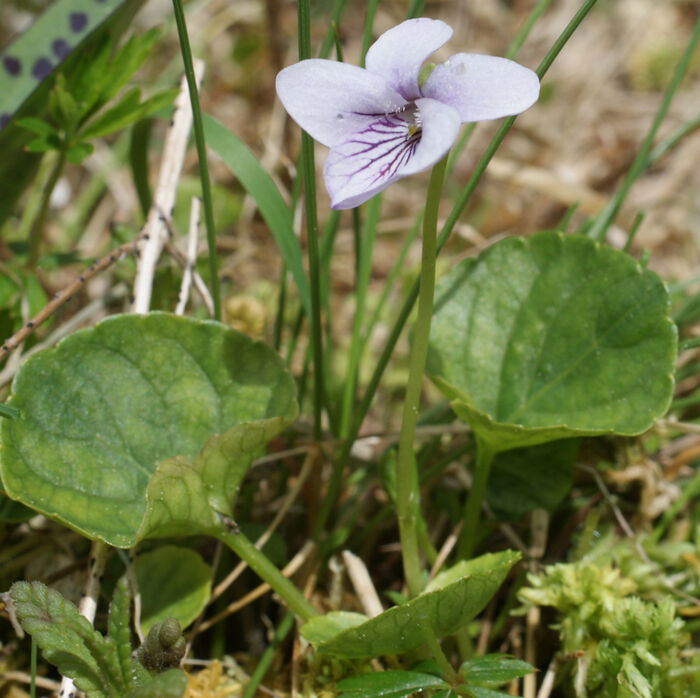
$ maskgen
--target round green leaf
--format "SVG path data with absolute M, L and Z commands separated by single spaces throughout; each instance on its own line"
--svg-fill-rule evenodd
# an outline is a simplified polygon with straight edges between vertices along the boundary
M 677 331 L 668 316 L 669 300 L 667 289 L 655 273 L 641 268 L 630 256 L 581 236 L 542 232 L 527 238 L 509 238 L 488 249 L 477 260 L 465 260 L 448 273 L 438 284 L 430 342 L 429 371 L 437 385 L 452 401 L 453 408 L 495 452 L 572 436 L 610 433 L 629 435 L 643 433 L 668 407 L 672 393 Z
M 362 623 L 360 614 L 327 614 L 332 617 L 324 623 L 323 617 L 313 619 L 303 626 L 300 632 L 306 639 L 315 644 L 318 651 L 343 658 L 363 658 L 408 652 L 425 644 L 428 632 L 437 638 L 453 634 L 477 615 L 493 596 L 520 555 L 512 551 L 504 551 L 461 562 L 437 576 L 425 592 L 401 605 L 394 607 Z
M 25 363 L 15 379 L 9 404 L 20 411 L 16 420 L 0 420 L 0 473 L 7 495 L 89 536 L 123 548 L 148 535 L 176 535 L 214 527 L 218 521 L 215 511 L 230 516 L 238 486 L 251 460 L 259 454 L 266 441 L 296 417 L 295 385 L 281 360 L 269 346 L 252 340 L 219 323 L 154 313 L 147 315 L 118 315 L 66 338 L 54 348 L 38 352 Z M 180 488 L 179 469 L 187 474 L 192 488 Z
M 176 618 L 183 629 L 196 619 L 206 605 L 209 597 L 211 585 L 211 569 L 194 550 L 171 545 L 161 547 L 139 556 L 134 565 L 142 602 L 141 621 L 141 628 L 145 636 L 153 625 L 170 617 Z

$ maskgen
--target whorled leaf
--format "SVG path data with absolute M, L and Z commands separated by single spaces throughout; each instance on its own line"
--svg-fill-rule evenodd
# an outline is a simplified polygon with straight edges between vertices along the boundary
M 462 562 L 437 576 L 425 592 L 401 605 L 392 608 L 369 620 L 339 632 L 328 639 L 315 644 L 317 651 L 343 658 L 361 658 L 408 652 L 425 644 L 428 633 L 438 638 L 453 634 L 477 615 L 489 601 L 505 578 L 510 568 L 521 556 L 513 551 L 505 551 Z M 327 625 L 333 627 L 335 614 L 331 613 L 321 618 L 316 618 L 301 627 L 301 634 L 312 643 L 321 636 L 324 629 L 324 617 Z
M 578 435 L 615 434 L 632 435 L 644 432 L 668 407 L 671 398 L 676 351 L 676 329 L 668 315 L 669 295 L 661 279 L 625 254 L 581 236 L 542 232 L 525 239 L 511 237 L 491 247 L 475 260 L 465 260 L 449 272 L 438 284 L 430 341 L 429 373 L 440 389 L 451 399 L 454 410 L 494 452 Z
M 66 338 L 55 348 L 37 353 L 26 362 L 15 379 L 9 404 L 21 411 L 17 420 L 2 420 L 0 427 L 0 472 L 6 492 L 15 499 L 58 520 L 92 538 L 99 538 L 113 545 L 127 547 L 141 537 L 211 531 L 220 525 L 217 512 L 230 516 L 239 483 L 251 461 L 270 438 L 296 416 L 295 388 L 293 379 L 272 349 L 218 323 L 154 313 L 144 316 L 130 315 L 116 316 Z

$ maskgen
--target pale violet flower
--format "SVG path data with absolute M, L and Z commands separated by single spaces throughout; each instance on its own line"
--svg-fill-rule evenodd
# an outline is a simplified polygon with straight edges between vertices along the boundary
M 454 143 L 462 123 L 498 118 L 522 112 L 535 102 L 539 93 L 539 80 L 534 72 L 508 59 L 475 54 L 458 53 L 435 67 L 423 83 L 419 86 L 419 73 L 425 60 L 451 37 L 452 29 L 442 21 L 420 18 L 405 21 L 381 35 L 366 53 L 365 69 L 332 60 L 308 59 L 283 69 L 277 76 L 276 87 L 279 98 L 290 116 L 317 141 L 330 148 L 322 171 L 333 209 L 351 208 L 364 202 L 400 178 L 429 168 L 441 159 Z

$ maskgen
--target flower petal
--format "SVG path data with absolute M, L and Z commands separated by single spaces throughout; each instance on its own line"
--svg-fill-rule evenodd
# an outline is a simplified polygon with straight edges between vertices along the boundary
M 504 58 L 473 54 L 460 53 L 453 56 L 447 61 L 435 67 L 422 88 L 423 95 L 453 106 L 459 113 L 462 122 L 468 122 L 492 119 L 519 113 L 527 109 L 537 100 L 539 93 L 539 80 L 534 72 L 513 61 Z
M 449 149 L 456 138 L 460 125 L 459 115 L 452 107 L 430 99 L 420 99 L 415 102 L 419 121 L 414 123 L 409 111 L 368 117 L 363 128 L 354 133 L 345 141 L 332 148 L 324 164 L 324 178 L 331 200 L 331 207 L 335 209 L 351 208 L 363 203 L 401 177 L 426 169 L 437 162 Z M 417 122 L 421 126 L 414 131 Z
M 382 34 L 366 53 L 365 65 L 368 71 L 383 76 L 391 87 L 402 95 L 408 102 L 422 96 L 418 87 L 418 76 L 422 65 L 429 56 L 449 40 L 454 30 L 442 21 L 425 18 L 417 18 L 405 21 Z
M 276 80 L 277 93 L 284 107 L 296 123 L 316 140 L 330 147 L 347 138 L 349 134 L 362 128 L 368 116 L 393 112 L 405 104 L 405 100 L 388 86 L 382 77 L 355 66 L 334 61 L 319 59 L 308 59 L 287 67 L 278 73 Z

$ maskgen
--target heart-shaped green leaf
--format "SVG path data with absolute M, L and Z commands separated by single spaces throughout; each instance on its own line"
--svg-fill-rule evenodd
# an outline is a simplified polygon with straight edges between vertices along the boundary
M 318 651 L 343 658 L 361 658 L 403 653 L 425 644 L 427 633 L 439 638 L 452 634 L 475 617 L 484 607 L 503 581 L 510 568 L 520 557 L 519 552 L 503 551 L 459 563 L 454 567 L 438 575 L 424 593 L 399 606 L 393 607 L 375 617 L 356 625 L 357 618 L 344 614 L 342 621 L 354 625 L 315 645 Z M 301 628 L 301 634 L 311 642 L 325 635 L 318 630 L 324 620 L 315 618 Z
M 627 255 L 582 236 L 542 232 L 527 238 L 509 238 L 488 249 L 477 260 L 464 260 L 438 283 L 430 343 L 429 371 L 439 388 L 448 396 L 457 415 L 469 423 L 490 449 L 498 451 L 579 435 L 611 433 L 630 435 L 642 433 L 668 408 L 672 393 L 677 331 L 668 316 L 669 299 L 667 290 L 657 274 L 642 268 Z
M 250 463 L 267 441 L 296 416 L 295 382 L 272 349 L 218 323 L 155 313 L 143 316 L 132 315 L 116 316 L 68 337 L 55 348 L 37 353 L 26 362 L 13 382 L 13 394 L 8 403 L 21 412 L 16 420 L 0 420 L 0 472 L 7 495 L 93 538 L 99 538 L 115 546 L 128 547 L 144 536 L 175 535 L 212 530 L 220 525 L 216 512 L 230 516 L 238 486 Z
M 141 630 L 146 635 L 153 625 L 170 617 L 176 618 L 184 630 L 203 610 L 209 598 L 211 583 L 211 569 L 195 551 L 177 546 L 167 545 L 139 556 L 134 565 L 142 601 L 141 622 Z

